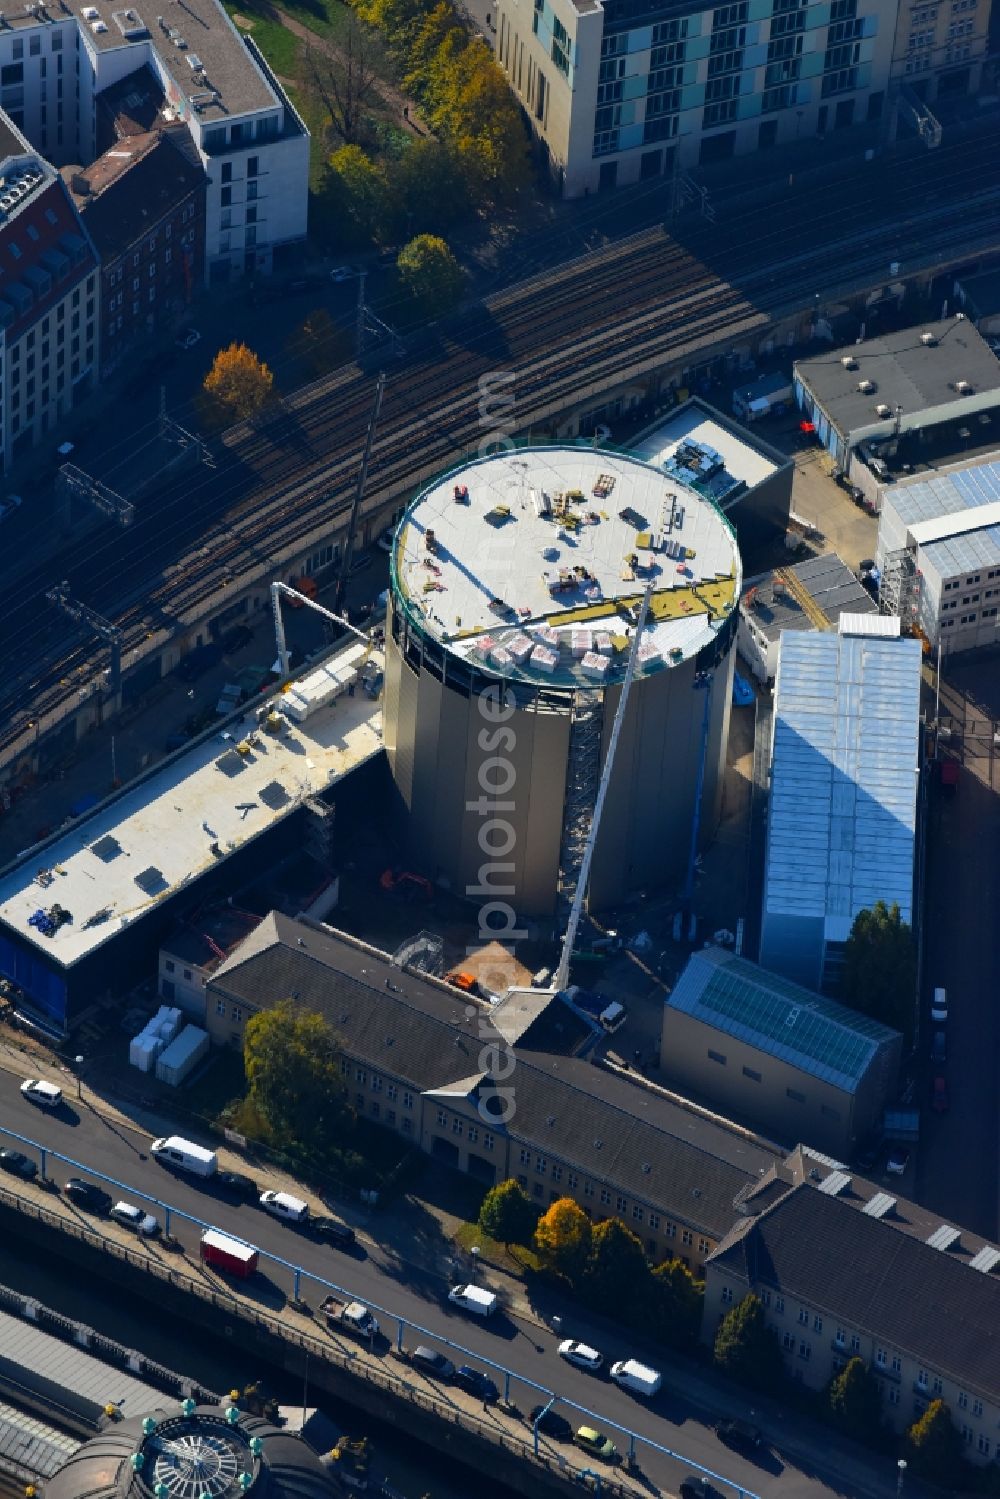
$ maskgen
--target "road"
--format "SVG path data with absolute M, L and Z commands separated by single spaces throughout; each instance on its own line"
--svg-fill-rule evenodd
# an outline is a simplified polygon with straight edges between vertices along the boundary
M 849 1451 L 837 1453 L 831 1436 L 800 1431 L 779 1412 L 758 1418 L 781 1451 L 752 1462 L 724 1448 L 694 1401 L 702 1383 L 712 1390 L 710 1415 L 746 1413 L 746 1404 L 721 1389 L 716 1395 L 706 1376 L 667 1368 L 663 1392 L 649 1408 L 605 1380 L 571 1368 L 556 1356 L 557 1336 L 539 1321 L 500 1315 L 484 1325 L 442 1304 L 446 1280 L 417 1269 L 366 1235 L 356 1254 L 348 1255 L 318 1243 L 265 1215 L 256 1206 L 224 1204 L 207 1186 L 167 1174 L 147 1157 L 148 1135 L 69 1096 L 59 1116 L 47 1114 L 20 1097 L 18 1075 L 0 1070 L 0 1136 L 6 1129 L 38 1141 L 134 1189 L 217 1226 L 338 1285 L 360 1299 L 407 1319 L 430 1333 L 459 1342 L 479 1364 L 487 1361 L 513 1371 L 511 1398 L 525 1411 L 540 1398 L 516 1378 L 533 1381 L 598 1416 L 598 1423 L 623 1445 L 614 1422 L 673 1450 L 764 1499 L 816 1499 L 835 1494 L 890 1494 L 890 1464 Z M 565 1317 L 564 1334 L 592 1341 L 611 1360 L 632 1355 L 663 1368 L 664 1349 L 643 1348 L 638 1339 L 609 1339 L 606 1327 L 596 1332 L 585 1316 Z M 639 1447 L 643 1472 L 653 1483 L 649 1492 L 674 1492 L 683 1470 L 667 1456 Z M 259 1279 L 261 1301 L 276 1310 L 291 1291 L 291 1273 L 272 1264 Z M 198 1229 L 183 1220 L 172 1222 L 172 1230 L 196 1260 Z M 61 1162 L 52 1162 L 48 1174 L 61 1183 L 74 1172 Z M 320 1298 L 304 1278 L 300 1294 L 315 1305 Z M 423 1340 L 410 1331 L 405 1337 L 408 1347 Z M 580 1425 L 583 1418 L 564 1407 L 567 1418 Z M 383 1330 L 393 1335 L 392 1323 L 382 1316 Z

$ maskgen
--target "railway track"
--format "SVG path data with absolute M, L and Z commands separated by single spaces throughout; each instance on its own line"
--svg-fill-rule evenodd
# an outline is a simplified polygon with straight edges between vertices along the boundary
M 859 183 L 854 221 L 818 194 L 769 210 L 766 228 L 747 241 L 752 222 L 698 232 L 685 249 L 658 227 L 639 232 L 501 290 L 450 330 L 431 333 L 407 364 L 391 371 L 370 469 L 368 510 L 386 507 L 430 474 L 465 455 L 480 435 L 479 376 L 498 368 L 516 373 L 514 422 L 522 429 L 628 378 L 676 362 L 812 301 L 818 285 L 829 298 L 842 286 L 863 286 L 884 277 L 890 258 L 943 262 L 953 258 L 957 198 L 962 198 L 962 242 L 1000 239 L 1000 169 L 985 186 L 982 155 L 970 165 L 966 156 L 929 171 L 927 157 L 899 168 L 889 200 L 874 176 Z M 66 575 L 74 593 L 121 625 L 126 658 L 212 603 L 226 581 L 266 575 L 312 536 L 330 535 L 347 511 L 371 396 L 371 379 L 354 369 L 338 372 L 289 398 L 274 421 L 227 434 L 215 453 L 216 466 L 144 498 L 130 532 L 98 528 L 75 557 L 35 570 L 6 593 L 0 618 L 0 645 L 7 660 L 29 662 L 29 670 L 10 673 L 0 696 L 0 761 L 24 737 L 26 721 L 55 711 L 93 677 L 100 654 L 93 641 L 72 634 L 43 598 L 53 579 Z M 907 196 L 911 207 L 892 217 Z

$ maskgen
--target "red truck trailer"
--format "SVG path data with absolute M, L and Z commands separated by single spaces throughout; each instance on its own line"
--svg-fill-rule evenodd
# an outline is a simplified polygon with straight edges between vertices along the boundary
M 213 1228 L 203 1233 L 200 1243 L 201 1259 L 213 1268 L 224 1271 L 238 1278 L 247 1278 L 254 1274 L 258 1267 L 258 1249 Z

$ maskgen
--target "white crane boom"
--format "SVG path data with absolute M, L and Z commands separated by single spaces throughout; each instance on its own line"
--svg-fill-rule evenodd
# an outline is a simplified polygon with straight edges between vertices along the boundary
M 369 646 L 373 644 L 371 634 L 360 630 L 347 619 L 321 605 L 292 587 L 280 581 L 274 581 L 271 585 L 271 597 L 279 664 L 281 676 L 285 678 L 290 675 L 289 658 L 280 603 L 281 594 L 285 594 L 314 610 L 328 620 L 344 627 Z
M 653 590 L 651 582 L 647 587 L 640 606 L 621 692 L 594 806 L 591 827 L 584 850 L 575 895 L 568 922 L 562 950 L 553 985 L 555 993 L 567 987 L 571 957 L 589 880 L 589 872 L 626 706 L 634 674 L 641 634 Z

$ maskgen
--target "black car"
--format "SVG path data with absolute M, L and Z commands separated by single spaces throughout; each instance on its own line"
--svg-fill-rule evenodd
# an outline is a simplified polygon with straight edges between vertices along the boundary
M 530 1421 L 533 1426 L 537 1423 L 539 1432 L 559 1441 L 571 1442 L 573 1438 L 573 1429 L 569 1421 L 554 1409 L 546 1410 L 544 1406 L 538 1405 L 533 1408 L 530 1414 Z
M 337 1247 L 346 1249 L 352 1247 L 356 1241 L 355 1231 L 348 1225 L 337 1219 L 326 1217 L 312 1219 L 312 1230 L 315 1235 Z
M 217 1173 L 214 1179 L 218 1190 L 228 1196 L 238 1200 L 255 1202 L 259 1200 L 260 1190 L 257 1183 L 246 1174 L 232 1171 L 222 1171 Z
M 705 1478 L 699 1475 L 688 1475 L 681 1483 L 679 1489 L 679 1499 L 718 1499 L 718 1490 Z
M 251 643 L 254 637 L 252 629 L 243 623 L 232 628 L 223 635 L 221 641 L 223 652 L 229 654 Z
M 0 1151 L 0 1168 L 10 1174 L 19 1176 L 26 1180 L 32 1180 L 37 1174 L 37 1166 L 35 1162 L 21 1152 L 3 1147 Z
M 716 1426 L 716 1432 L 720 1440 L 730 1447 L 750 1452 L 758 1451 L 763 1445 L 763 1436 L 760 1430 L 747 1421 L 736 1418 L 722 1421 Z
M 65 1184 L 63 1190 L 66 1197 L 77 1206 L 89 1212 L 100 1215 L 107 1214 L 111 1205 L 111 1199 L 108 1193 L 93 1183 L 77 1178 L 71 1178 Z
M 454 1382 L 476 1398 L 486 1403 L 493 1403 L 499 1398 L 499 1392 L 495 1382 L 479 1370 L 470 1365 L 462 1365 L 455 1371 Z

